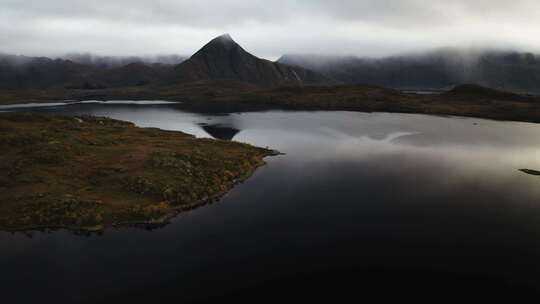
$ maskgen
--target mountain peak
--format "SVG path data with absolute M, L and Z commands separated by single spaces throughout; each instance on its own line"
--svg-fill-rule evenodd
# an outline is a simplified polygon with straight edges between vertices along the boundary
M 232 38 L 229 34 L 224 34 L 215 38 L 210 41 L 205 45 L 196 53 L 191 57 L 208 56 L 215 57 L 222 56 L 231 52 L 244 51 Z
M 185 82 L 203 80 L 230 80 L 244 82 L 263 86 L 296 85 L 320 83 L 324 83 L 328 81 L 326 77 L 300 68 L 287 66 L 259 58 L 249 53 L 233 40 L 229 34 L 225 34 L 215 38 L 209 42 L 189 59 L 178 65 L 175 69 L 178 75 L 177 79 Z
M 224 33 L 226 34 L 223 34 L 215 38 L 216 39 L 218 39 L 222 41 L 227 41 L 234 42 L 234 41 L 230 35 L 229 33 Z
M 219 45 L 224 46 L 228 46 L 237 45 L 237 44 L 228 33 L 219 36 L 211 40 L 207 45 L 208 46 Z

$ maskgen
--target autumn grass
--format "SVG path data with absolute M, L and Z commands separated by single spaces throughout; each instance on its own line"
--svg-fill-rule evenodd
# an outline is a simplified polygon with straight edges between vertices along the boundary
M 245 144 L 211 139 L 198 139 L 188 134 L 152 129 L 139 128 L 130 123 L 111 119 L 86 116 L 76 118 L 32 113 L 0 113 L 0 230 L 22 230 L 44 228 L 63 228 L 89 230 L 98 230 L 115 225 L 132 224 L 162 224 L 181 210 L 193 208 L 230 190 L 233 185 L 253 173 L 256 168 L 264 163 L 263 158 L 273 152 Z

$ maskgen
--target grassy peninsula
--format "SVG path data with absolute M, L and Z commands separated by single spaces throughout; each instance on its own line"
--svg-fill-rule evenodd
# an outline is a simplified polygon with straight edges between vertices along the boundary
M 250 176 L 258 166 L 264 165 L 263 158 L 275 152 L 246 144 L 210 139 L 199 139 L 184 133 L 137 127 L 131 123 L 106 118 L 57 116 L 31 113 L 0 113 L 0 230 L 31 230 L 45 228 L 66 228 L 76 230 L 97 230 L 116 225 L 139 224 L 162 224 L 180 211 L 193 208 L 221 195 L 232 188 L 234 184 Z

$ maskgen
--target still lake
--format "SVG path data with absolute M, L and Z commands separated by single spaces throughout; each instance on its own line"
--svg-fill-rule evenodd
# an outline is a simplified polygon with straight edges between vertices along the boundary
M 103 235 L 79 236 L 67 231 L 36 232 L 29 235 L 0 232 L 0 287 L 2 299 L 9 299 L 8 303 L 69 303 L 111 301 L 154 301 L 165 296 L 181 302 L 239 296 L 256 301 L 268 299 L 315 298 L 323 296 L 404 295 L 506 295 L 535 293 L 540 290 L 540 178 L 518 171 L 523 168 L 540 169 L 540 125 L 469 118 L 385 113 L 270 111 L 246 112 L 187 111 L 177 104 L 142 103 L 136 104 L 122 103 L 86 103 L 22 109 L 71 115 L 89 114 L 131 121 L 140 126 L 183 131 L 197 136 L 230 139 L 279 150 L 287 155 L 266 158 L 267 165 L 258 169 L 254 176 L 228 193 L 220 201 L 180 215 L 164 228 L 150 231 L 133 228 L 109 229 Z

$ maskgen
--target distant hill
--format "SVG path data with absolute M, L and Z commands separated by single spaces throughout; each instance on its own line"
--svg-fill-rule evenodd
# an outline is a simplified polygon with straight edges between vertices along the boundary
M 273 62 L 256 57 L 246 51 L 230 37 L 227 33 L 212 40 L 190 58 L 177 66 L 175 69 L 175 81 L 188 82 L 207 80 L 230 80 L 244 82 L 256 85 L 268 87 L 284 85 L 317 85 L 334 84 L 337 82 L 330 78 L 304 68 L 298 67 L 294 67 L 279 63 Z
M 100 89 L 112 87 L 137 86 L 160 83 L 169 76 L 175 65 L 161 64 L 148 64 L 140 62 L 135 62 L 113 67 L 102 67 L 98 65 L 87 65 L 63 59 L 52 59 L 44 57 L 32 57 L 8 55 L 0 55 L 0 89 L 45 89 L 53 87 L 61 87 L 75 89 Z
M 311 69 L 348 84 L 369 84 L 400 89 L 449 89 L 459 84 L 470 83 L 507 91 L 517 92 L 540 93 L 540 56 L 529 53 L 525 53 L 494 51 L 472 51 L 456 49 L 442 49 L 422 54 L 397 56 L 378 59 L 351 57 L 308 55 L 285 55 L 277 61 L 282 63 Z
M 173 65 L 157 64 L 131 63 L 126 65 L 108 69 L 101 69 L 94 72 L 91 76 L 87 78 L 85 82 L 90 84 L 97 88 L 102 87 L 119 87 L 142 86 L 160 83 L 169 76 L 174 67 Z
M 484 87 L 478 85 L 472 84 L 466 84 L 457 86 L 450 90 L 444 93 L 443 95 L 450 98 L 455 97 L 459 99 L 481 99 L 500 100 L 523 101 L 529 100 L 532 98 L 530 96 L 522 95 L 498 90 Z

